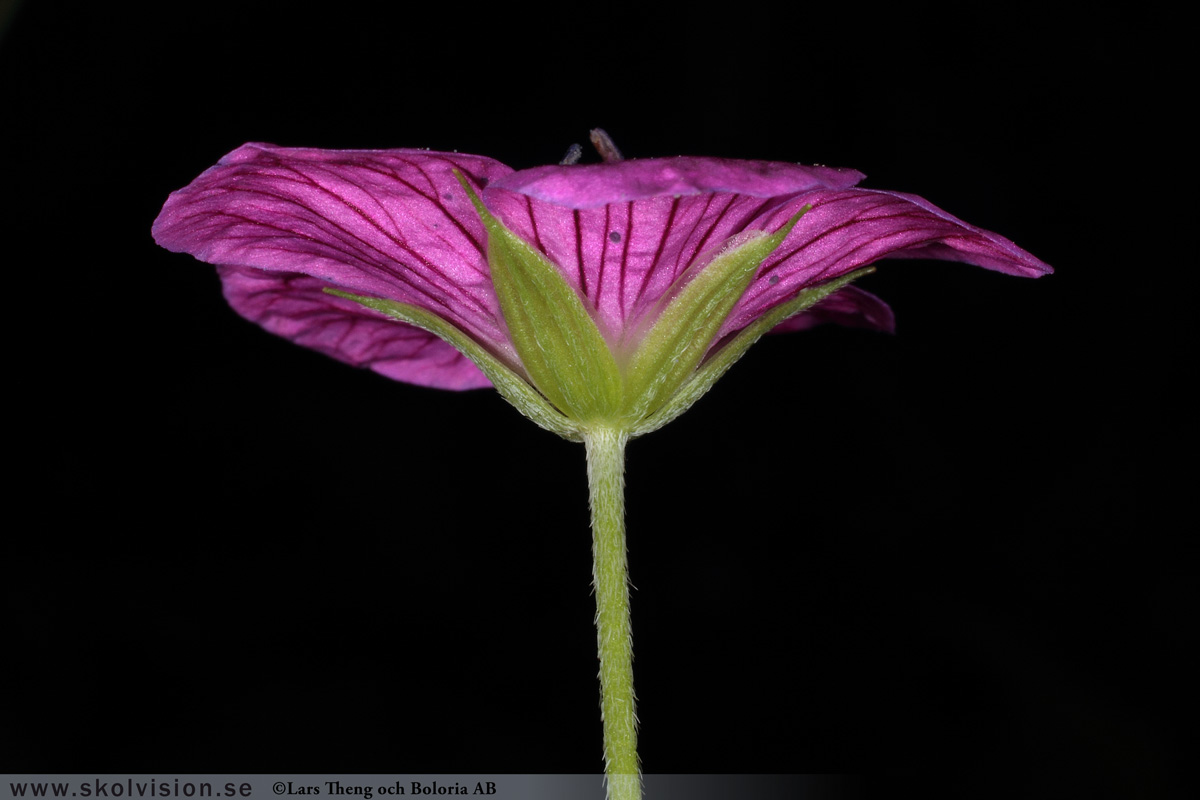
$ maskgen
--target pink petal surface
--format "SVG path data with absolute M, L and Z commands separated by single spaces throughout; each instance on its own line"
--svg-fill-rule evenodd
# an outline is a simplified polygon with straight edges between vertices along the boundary
M 231 153 L 183 189 L 172 194 L 152 227 L 158 244 L 218 265 L 256 269 L 285 276 L 306 275 L 349 292 L 386 298 L 415 305 L 445 318 L 505 359 L 515 363 L 493 290 L 484 252 L 486 237 L 481 221 L 452 172 L 457 167 L 477 188 L 512 171 L 506 166 L 486 157 L 417 150 L 347 151 L 283 148 L 262 144 L 247 144 Z M 338 356 L 357 364 L 362 353 L 342 349 Z M 283 306 L 275 305 L 275 331 L 291 330 L 278 319 Z
M 689 267 L 704 260 L 732 237 L 750 228 L 787 200 L 813 190 L 850 187 L 863 177 L 856 171 L 765 162 L 680 157 L 676 159 L 651 159 L 590 166 L 550 166 L 513 173 L 489 185 L 483 200 L 503 223 L 546 255 L 562 270 L 565 278 L 596 307 L 600 329 L 613 344 L 619 341 L 622 333 L 655 303 Z
M 241 267 L 218 266 L 226 299 L 239 314 L 273 333 L 352 365 L 369 368 L 389 378 L 419 385 L 455 390 L 489 387 L 491 383 L 466 357 L 437 337 L 415 327 L 389 319 L 356 303 L 325 293 L 328 282 L 306 275 Z

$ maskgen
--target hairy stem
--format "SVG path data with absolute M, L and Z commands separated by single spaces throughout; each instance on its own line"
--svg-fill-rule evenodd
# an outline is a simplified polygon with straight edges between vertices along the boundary
M 583 434 L 586 447 L 593 540 L 593 581 L 597 603 L 596 623 L 600 666 L 601 704 L 604 733 L 604 748 L 609 800 L 641 800 L 641 786 L 636 744 L 637 737 L 632 665 L 632 639 L 630 621 L 627 560 L 624 521 L 624 454 L 628 434 L 611 428 L 595 428 Z

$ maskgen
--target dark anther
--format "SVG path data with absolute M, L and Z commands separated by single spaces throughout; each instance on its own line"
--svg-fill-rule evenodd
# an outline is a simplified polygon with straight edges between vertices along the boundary
M 564 158 L 560 161 L 560 165 L 574 165 L 581 159 L 583 151 L 581 145 L 577 143 L 570 145 Z
M 590 138 L 591 142 L 601 156 L 603 161 L 607 163 L 619 162 L 624 160 L 622 155 L 611 138 L 603 129 L 595 128 L 590 131 Z

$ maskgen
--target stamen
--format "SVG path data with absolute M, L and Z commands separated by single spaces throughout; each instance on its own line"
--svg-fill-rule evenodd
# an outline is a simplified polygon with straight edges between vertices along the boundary
M 567 153 L 560 162 L 560 165 L 573 165 L 579 162 L 582 156 L 583 150 L 581 144 L 575 143 L 569 146 Z
M 590 131 L 590 138 L 591 142 L 605 163 L 623 162 L 624 158 L 607 132 L 599 128 L 595 128 Z

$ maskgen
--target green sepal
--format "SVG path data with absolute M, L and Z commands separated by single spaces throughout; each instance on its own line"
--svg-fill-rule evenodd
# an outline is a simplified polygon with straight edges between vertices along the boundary
M 744 293 L 763 261 L 776 250 L 798 221 L 812 207 L 806 205 L 778 231 L 772 234 L 760 233 L 719 254 L 695 273 L 677 294 L 669 293 L 651 328 L 639 342 L 624 365 L 625 393 L 622 409 L 622 418 L 635 424 L 652 414 L 686 382 L 700 363 L 717 333 Z
M 657 410 L 634 427 L 631 435 L 639 436 L 661 428 L 683 413 L 712 387 L 715 383 L 759 338 L 777 325 L 800 313 L 859 278 L 875 271 L 875 267 L 866 267 L 819 285 L 802 290 L 795 298 L 775 308 L 746 327 L 715 353 Z
M 433 334 L 454 347 L 478 367 L 506 400 L 537 425 L 571 441 L 582 441 L 579 427 L 559 412 L 521 376 L 460 329 L 440 317 L 415 306 L 386 299 L 355 295 L 327 287 L 324 292 L 352 301 Z
M 612 419 L 619 406 L 621 395 L 621 376 L 610 348 L 579 296 L 550 261 L 502 224 L 490 213 L 462 175 L 455 173 L 482 219 L 488 235 L 487 257 L 496 294 L 513 345 L 534 386 L 568 418 L 582 423 Z

